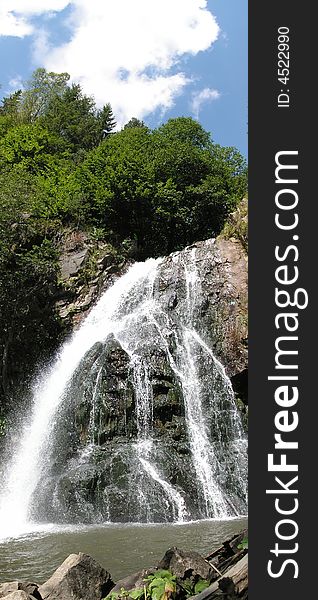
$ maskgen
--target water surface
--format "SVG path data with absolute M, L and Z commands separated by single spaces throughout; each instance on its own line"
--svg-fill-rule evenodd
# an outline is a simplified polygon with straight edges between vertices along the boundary
M 18 579 L 26 579 L 42 583 L 47 579 L 69 554 L 83 552 L 92 556 L 105 568 L 109 571 L 115 581 L 138 570 L 156 565 L 168 548 L 174 545 L 186 550 L 195 550 L 205 555 L 217 548 L 230 536 L 246 527 L 247 518 L 227 520 L 209 520 L 183 524 L 137 525 L 108 524 L 103 526 L 78 527 L 72 526 L 61 529 L 52 526 L 52 530 L 37 532 L 6 541 L 0 542 L 0 582 Z

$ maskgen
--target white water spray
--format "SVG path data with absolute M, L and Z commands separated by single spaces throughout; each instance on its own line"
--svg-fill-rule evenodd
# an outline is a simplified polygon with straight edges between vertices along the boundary
M 86 353 L 96 342 L 102 341 L 117 328 L 117 322 L 122 306 L 133 293 L 135 287 L 141 287 L 147 280 L 151 273 L 156 272 L 158 261 L 151 259 L 143 263 L 137 263 L 132 266 L 127 273 L 117 280 L 113 286 L 107 290 L 100 300 L 90 313 L 80 328 L 63 347 L 56 361 L 47 374 L 39 384 L 35 386 L 32 413 L 29 421 L 21 435 L 21 442 L 9 467 L 8 472 L 0 502 L 0 528 L 1 536 L 11 535 L 30 530 L 29 517 L 33 493 L 46 465 L 45 456 L 46 448 L 54 423 L 54 416 L 63 398 L 66 387 L 75 370 Z

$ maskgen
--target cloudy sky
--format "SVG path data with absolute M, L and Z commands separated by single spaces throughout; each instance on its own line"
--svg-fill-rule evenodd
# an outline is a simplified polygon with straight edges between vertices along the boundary
M 122 125 L 133 116 L 143 119 L 149 126 L 154 127 L 174 116 L 189 115 L 199 120 L 207 130 L 211 131 L 214 140 L 223 145 L 234 145 L 247 155 L 247 0 L 0 0 L 0 52 L 1 56 L 0 79 L 2 96 L 20 87 L 36 67 L 41 66 L 56 72 L 68 71 L 73 81 L 81 83 L 85 92 L 94 96 L 97 104 L 111 103 L 118 123 Z

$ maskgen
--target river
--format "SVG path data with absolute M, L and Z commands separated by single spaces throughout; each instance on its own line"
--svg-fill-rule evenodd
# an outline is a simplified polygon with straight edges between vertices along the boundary
M 0 582 L 18 579 L 31 580 L 43 584 L 70 553 L 84 552 L 92 556 L 105 568 L 110 572 L 115 581 L 140 569 L 155 566 L 169 547 L 177 546 L 185 550 L 196 550 L 204 555 L 209 553 L 220 546 L 226 538 L 240 531 L 248 525 L 246 517 L 228 520 L 208 520 L 182 524 L 138 525 L 106 524 L 102 526 L 71 526 L 67 527 L 47 526 L 45 530 L 39 531 L 13 539 L 0 542 Z

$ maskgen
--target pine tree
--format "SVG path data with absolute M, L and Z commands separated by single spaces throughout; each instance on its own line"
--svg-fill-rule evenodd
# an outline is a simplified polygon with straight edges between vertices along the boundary
M 115 119 L 111 105 L 108 103 L 98 112 L 98 119 L 100 124 L 100 128 L 102 137 L 106 137 L 116 127 L 117 123 Z
M 8 96 L 3 98 L 2 103 L 0 107 L 0 115 L 13 117 L 17 117 L 20 107 L 22 94 L 22 90 L 17 90 L 17 91 Z

